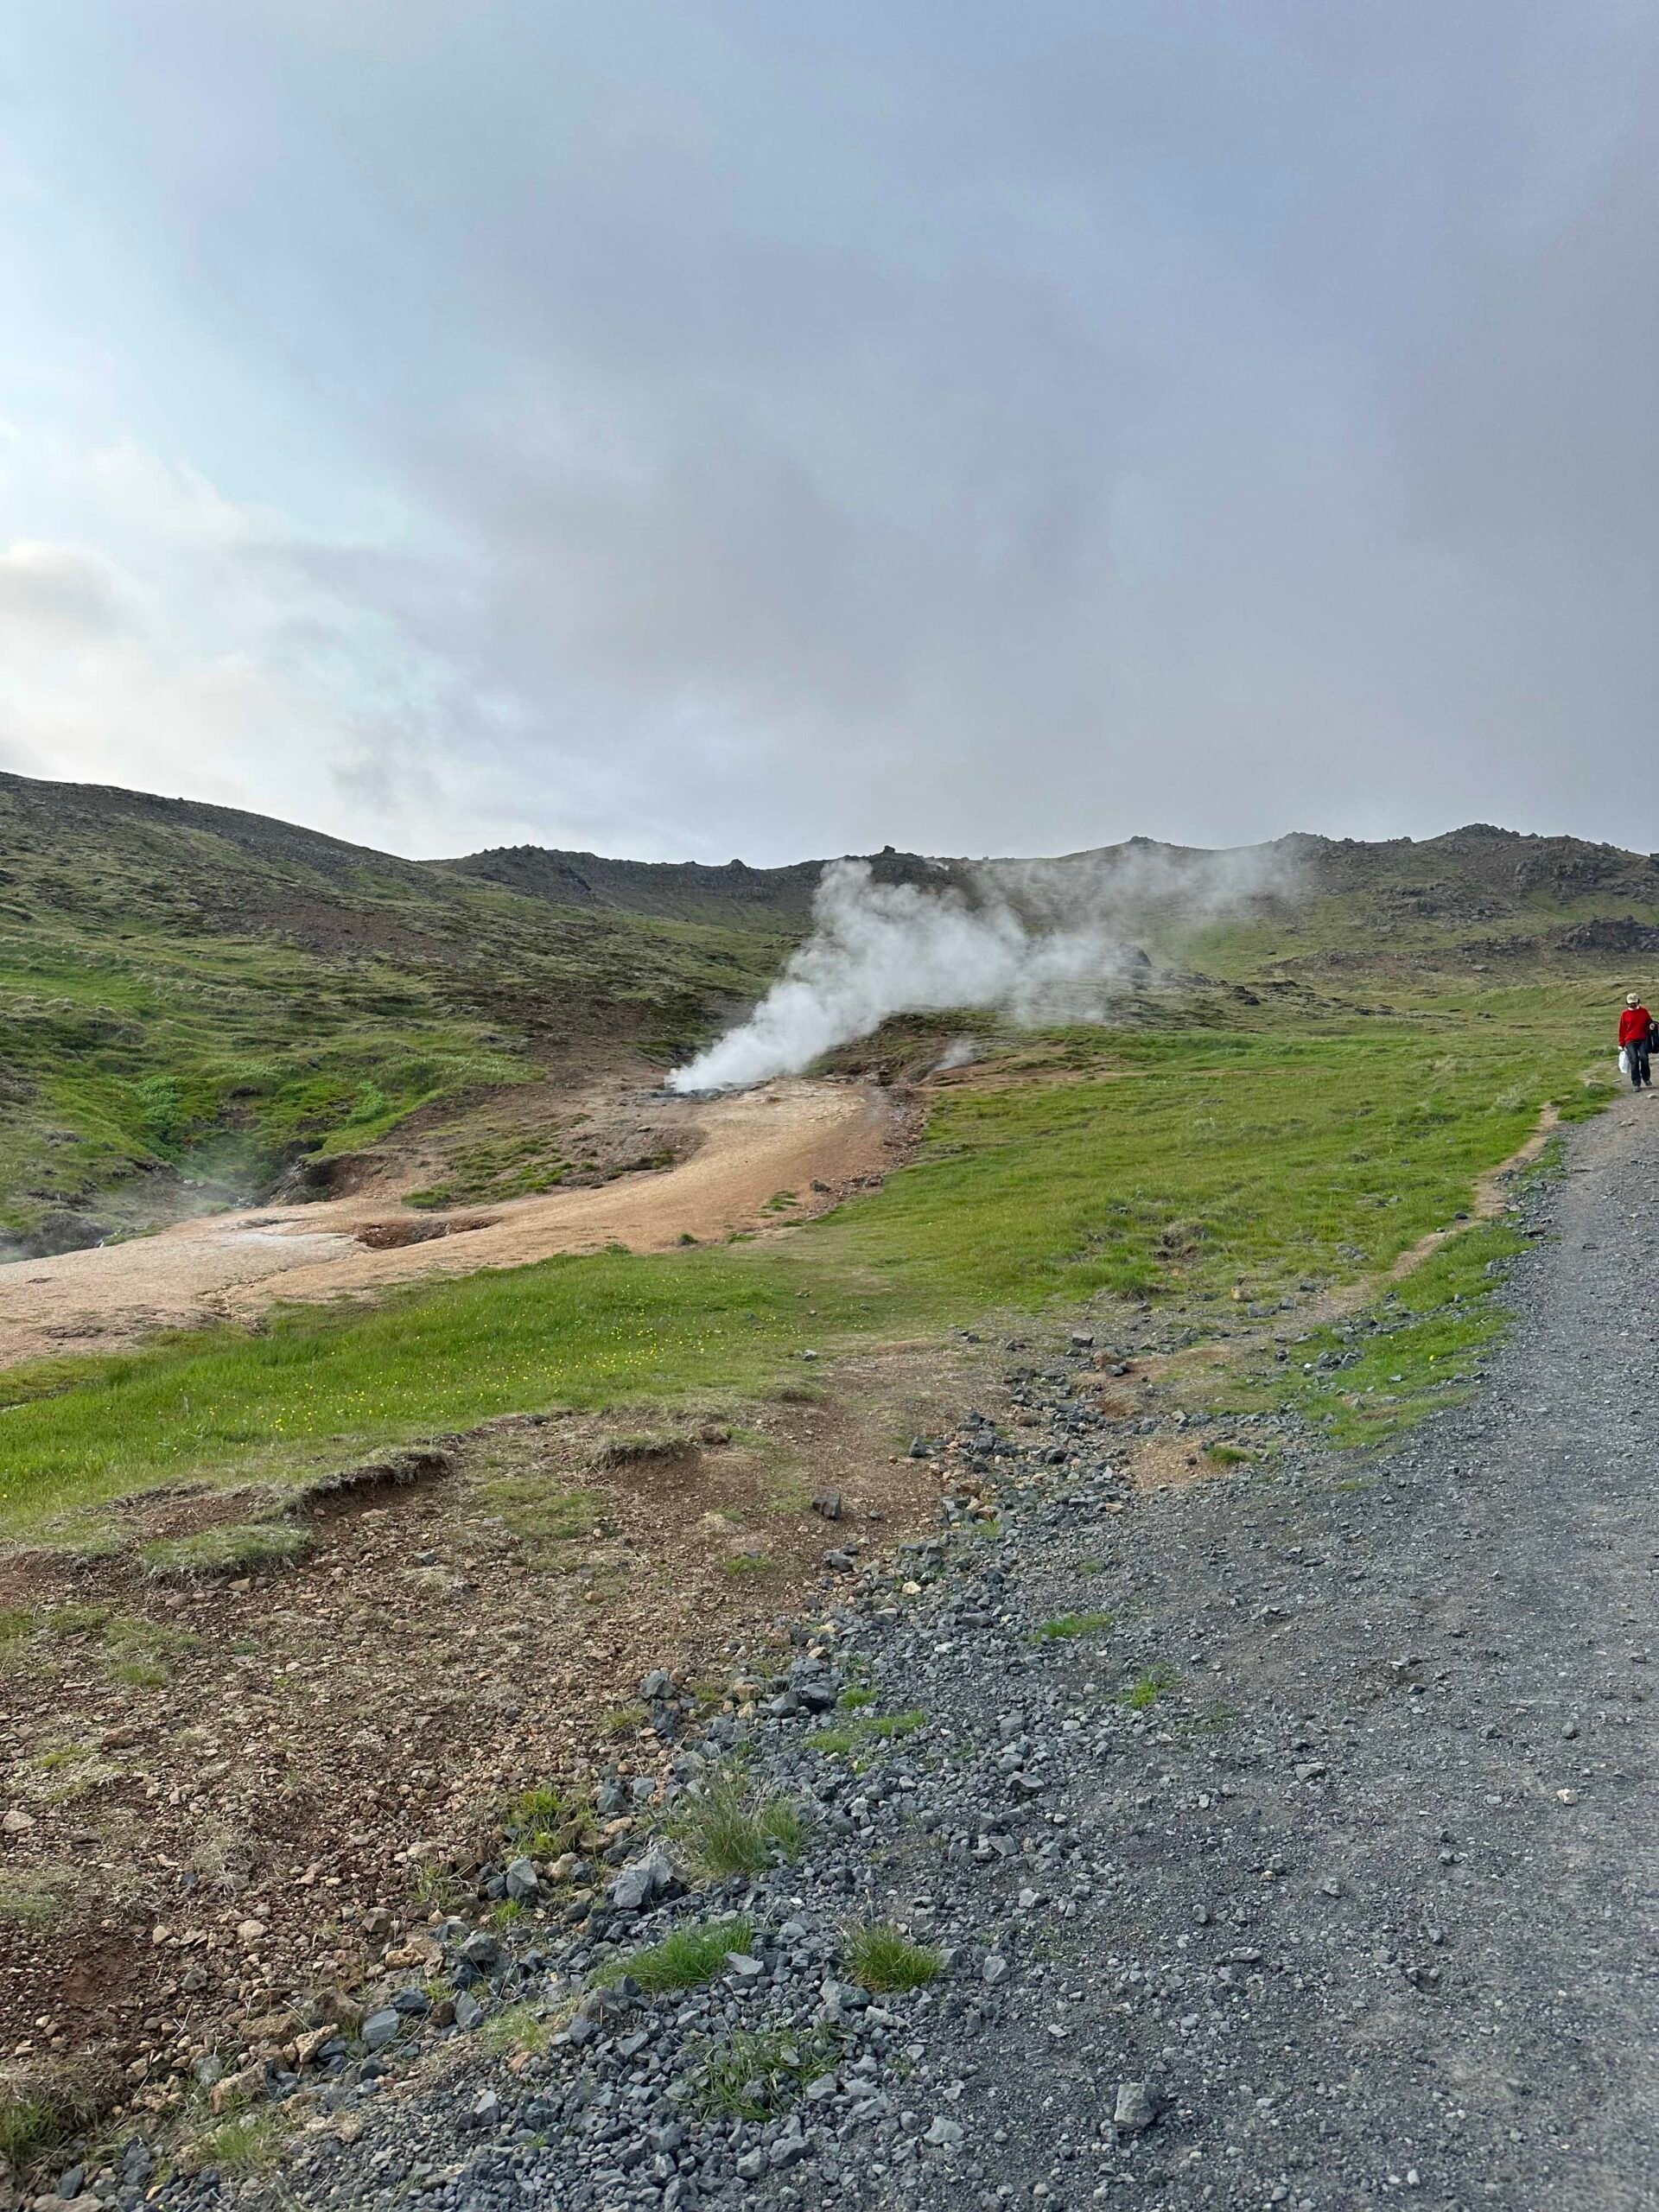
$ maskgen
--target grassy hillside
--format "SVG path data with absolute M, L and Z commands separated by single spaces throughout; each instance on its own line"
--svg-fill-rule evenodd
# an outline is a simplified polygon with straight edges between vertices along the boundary
M 783 942 L 760 931 L 647 918 L 615 909 L 563 910 L 439 866 L 404 861 L 253 816 L 128 793 L 0 778 L 0 1231 L 29 1251 L 62 1249 L 178 1212 L 196 1184 L 202 1198 L 257 1193 L 295 1157 L 370 1143 L 418 1107 L 635 1046 L 671 1054 L 752 996 L 778 963 Z

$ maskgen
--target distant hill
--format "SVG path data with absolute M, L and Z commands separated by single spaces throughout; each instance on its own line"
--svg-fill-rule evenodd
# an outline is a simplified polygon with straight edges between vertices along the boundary
M 154 1222 L 214 1195 L 260 1192 L 295 1158 L 376 1142 L 416 1110 L 560 1071 L 572 1077 L 630 1051 L 667 1063 L 750 1003 L 809 925 L 821 860 L 772 868 L 639 862 L 525 846 L 434 861 L 408 861 L 258 815 L 150 794 L 0 774 L 0 1240 L 37 1251 Z M 1659 856 L 1475 824 L 1433 840 L 1370 843 L 1292 836 L 1257 854 L 1276 890 L 1206 934 L 1199 955 L 1220 976 L 1443 966 L 1465 972 L 1532 966 L 1602 969 L 1659 954 Z M 1175 886 L 1225 864 L 1217 855 L 1138 840 L 1043 861 L 977 864 L 887 850 L 868 857 L 878 880 L 977 888 L 993 879 L 1039 912 L 1047 891 L 1133 863 L 1154 863 Z

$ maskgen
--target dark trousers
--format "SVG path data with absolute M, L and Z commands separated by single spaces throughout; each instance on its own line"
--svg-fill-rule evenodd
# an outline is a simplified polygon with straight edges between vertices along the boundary
M 1625 1049 L 1629 1058 L 1631 1087 L 1635 1090 L 1651 1086 L 1649 1043 L 1644 1039 L 1631 1042 Z

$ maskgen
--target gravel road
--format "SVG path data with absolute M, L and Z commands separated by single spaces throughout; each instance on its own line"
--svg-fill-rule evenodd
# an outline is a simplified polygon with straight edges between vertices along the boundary
M 1514 1326 L 1475 1398 L 1369 1459 L 1294 1441 L 1274 1471 L 1135 1497 L 1078 1409 L 1065 1361 L 1022 1384 L 1046 1426 L 1007 1433 L 966 1417 L 952 1458 L 1001 1490 L 1000 1535 L 959 1522 L 912 1559 L 912 1588 L 842 1580 L 835 1634 L 803 1632 L 759 1719 L 683 1735 L 682 1778 L 746 1733 L 754 1772 L 813 1811 L 804 1863 L 692 1896 L 642 1881 L 540 1949 L 479 1967 L 472 1994 L 484 2006 L 576 1993 L 607 1955 L 715 1910 L 751 1914 L 753 1957 L 698 1990 L 590 1997 L 547 2052 L 513 2069 L 473 2054 L 399 2096 L 343 2060 L 322 2101 L 353 2141 L 314 2128 L 290 2156 L 283 2183 L 306 2207 L 556 2208 L 832 2207 L 1284 2207 L 1322 2212 L 1401 2199 L 1446 2212 L 1611 2212 L 1659 2204 L 1653 1604 L 1659 1531 L 1647 1409 L 1659 1404 L 1659 1274 L 1651 1243 L 1659 1110 L 1632 1099 L 1572 1135 L 1567 1175 L 1529 1202 L 1539 1234 L 1513 1272 Z M 895 1921 L 946 1961 L 930 1986 L 871 1999 L 840 1963 L 850 1921 Z M 854 1760 L 810 1747 L 811 1711 L 851 1685 L 877 1695 L 866 1713 L 925 1716 Z M 710 2114 L 704 2060 L 712 2039 L 772 2026 L 782 2044 L 748 2085 L 751 2117 Z M 168 2188 L 168 2205 L 197 2207 L 214 2193 L 205 2180 Z

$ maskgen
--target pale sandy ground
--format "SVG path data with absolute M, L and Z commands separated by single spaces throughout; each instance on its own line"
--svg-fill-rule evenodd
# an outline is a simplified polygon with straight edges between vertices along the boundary
M 620 1243 L 637 1252 L 668 1249 L 687 1235 L 702 1243 L 779 1217 L 762 1211 L 779 1192 L 795 1192 L 804 1212 L 888 1165 L 903 1131 L 887 1093 L 847 1084 L 781 1081 L 731 1098 L 675 1102 L 666 1114 L 702 1140 L 692 1156 L 670 1170 L 626 1176 L 607 1185 L 434 1214 L 411 1213 L 385 1185 L 334 1200 L 240 1211 L 201 1217 L 126 1243 L 0 1266 L 0 1366 L 68 1351 L 116 1349 L 157 1329 L 251 1317 L 276 1300 L 318 1300 L 423 1278 L 458 1275 Z M 424 1241 L 375 1249 L 361 1239 L 389 1229 L 393 1235 L 428 1231 Z

